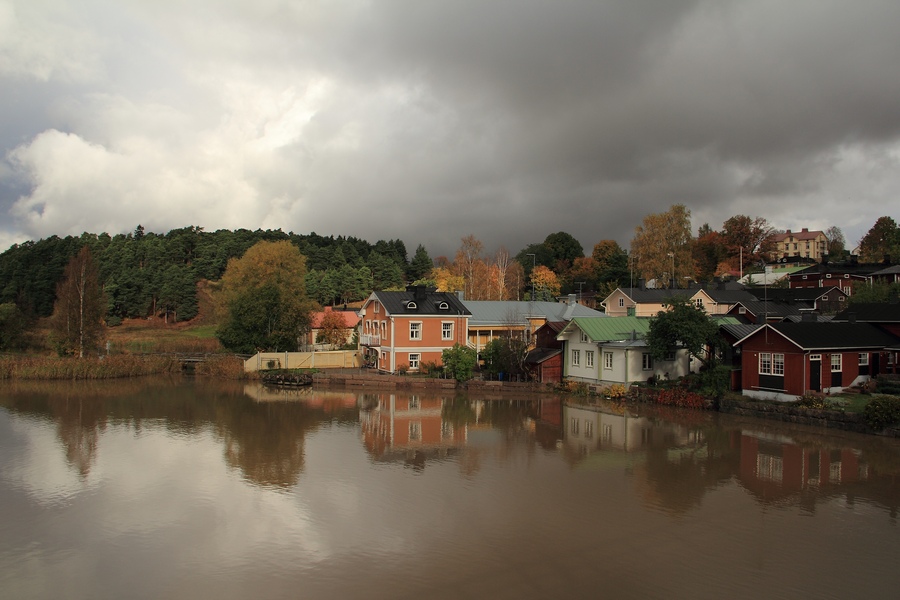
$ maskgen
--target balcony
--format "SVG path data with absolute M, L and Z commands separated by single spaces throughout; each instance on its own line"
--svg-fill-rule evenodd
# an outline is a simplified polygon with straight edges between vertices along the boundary
M 360 344 L 364 346 L 380 346 L 380 336 L 375 334 L 360 334 Z

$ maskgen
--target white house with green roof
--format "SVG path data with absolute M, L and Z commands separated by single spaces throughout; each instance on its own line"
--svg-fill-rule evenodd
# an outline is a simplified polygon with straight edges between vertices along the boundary
M 698 369 L 700 361 L 693 360 L 686 349 L 678 349 L 664 360 L 653 360 L 645 337 L 649 330 L 650 319 L 642 317 L 623 316 L 601 318 L 589 317 L 572 319 L 556 337 L 565 343 L 563 377 L 568 380 L 583 381 L 590 384 L 605 385 L 619 384 L 628 385 L 637 382 L 645 382 L 651 377 L 675 379 Z

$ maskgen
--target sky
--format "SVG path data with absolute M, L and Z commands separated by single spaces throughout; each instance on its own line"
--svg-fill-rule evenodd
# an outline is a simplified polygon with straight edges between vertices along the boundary
M 694 233 L 704 222 L 718 230 L 731 215 L 761 216 L 778 229 L 841 227 L 851 248 L 883 214 L 900 221 L 900 2 L 885 0 L 687 0 L 645 1 L 445 0 L 0 0 L 0 250 L 26 240 L 91 232 L 128 233 L 138 225 L 160 234 L 179 227 L 266 229 L 404 241 L 411 256 L 420 243 L 434 256 L 454 254 L 464 236 L 475 235 L 489 253 L 502 246 L 515 253 L 557 231 L 569 232 L 589 251 L 601 239 L 614 239 L 627 248 L 643 217 L 682 203 L 691 211 Z

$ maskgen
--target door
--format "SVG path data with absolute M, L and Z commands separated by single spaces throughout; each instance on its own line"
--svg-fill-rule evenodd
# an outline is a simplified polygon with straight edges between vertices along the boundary
M 821 391 L 822 388 L 821 383 L 821 355 L 810 355 L 810 389 L 814 391 Z

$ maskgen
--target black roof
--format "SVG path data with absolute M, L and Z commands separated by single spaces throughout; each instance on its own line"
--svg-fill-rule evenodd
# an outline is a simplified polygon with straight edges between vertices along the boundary
M 866 323 L 859 323 L 835 322 L 783 322 L 766 325 L 753 335 L 761 335 L 761 331 L 767 328 L 773 330 L 804 350 L 821 350 L 884 349 L 898 342 L 897 338 L 873 325 Z
M 562 353 L 562 350 L 557 348 L 535 348 L 527 353 L 525 359 L 525 364 L 538 364 L 546 360 Z
M 743 306 L 748 311 L 754 315 L 763 315 L 784 317 L 801 314 L 801 308 L 807 307 L 796 304 L 789 304 L 772 300 L 768 301 L 758 300 L 754 296 L 753 300 L 739 302 L 737 306 Z
M 379 300 L 389 314 L 398 315 L 443 315 L 454 316 L 471 314 L 456 294 L 447 292 L 437 292 L 432 288 L 422 288 L 403 291 L 378 291 L 374 292 L 375 297 Z
M 834 316 L 834 321 L 850 321 L 853 315 L 857 322 L 880 323 L 896 323 L 900 322 L 900 303 L 854 303 Z
M 762 300 L 775 301 L 790 304 L 803 304 L 803 307 L 811 308 L 813 303 L 821 297 L 834 289 L 833 287 L 780 288 L 767 287 L 769 288 L 760 287 L 747 290 L 758 300 Z

